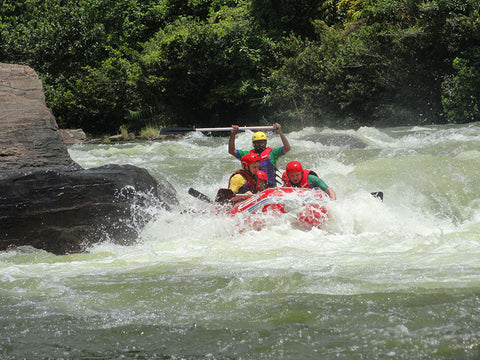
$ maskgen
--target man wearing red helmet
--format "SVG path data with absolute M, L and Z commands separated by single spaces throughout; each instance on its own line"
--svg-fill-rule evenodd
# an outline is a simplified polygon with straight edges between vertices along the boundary
M 277 160 L 288 152 L 291 148 L 289 143 L 281 129 L 281 125 L 277 123 L 273 124 L 273 125 L 282 140 L 283 146 L 275 148 L 267 147 L 267 139 L 266 134 L 260 131 L 253 134 L 252 139 L 253 149 L 249 151 L 241 150 L 237 150 L 235 147 L 235 135 L 238 133 L 239 125 L 232 125 L 231 135 L 229 141 L 229 153 L 239 159 L 240 159 L 245 155 L 249 153 L 256 153 L 261 158 L 260 163 L 260 169 L 266 173 L 268 178 L 267 187 L 276 187 L 276 166 Z
M 229 182 L 229 189 L 235 194 L 239 194 L 252 195 L 257 192 L 257 179 L 256 175 L 259 169 L 260 158 L 257 154 L 253 153 L 248 153 L 241 158 L 242 169 L 238 170 L 230 177 Z M 237 199 L 233 198 L 229 200 L 235 201 L 239 199 Z M 244 195 L 241 200 L 245 199 Z
M 331 199 L 336 200 L 336 194 L 334 190 L 330 187 L 321 179 L 318 176 L 314 171 L 308 170 L 304 170 L 300 162 L 296 161 L 292 161 L 287 164 L 285 173 L 282 176 L 282 178 L 286 187 L 318 188 L 322 189 Z
M 221 204 L 230 204 L 245 200 L 253 194 L 264 190 L 264 185 L 267 180 L 267 176 L 263 171 L 259 171 L 260 157 L 254 153 L 248 153 L 242 157 L 241 161 L 242 165 L 242 169 L 238 170 L 230 176 L 228 189 L 220 189 L 217 193 L 215 201 Z
M 258 170 L 256 174 L 257 180 L 257 192 L 260 192 L 268 188 L 268 179 L 267 174 L 263 171 L 262 170 Z

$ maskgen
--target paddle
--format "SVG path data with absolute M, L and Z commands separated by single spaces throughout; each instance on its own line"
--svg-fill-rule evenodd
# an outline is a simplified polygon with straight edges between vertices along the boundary
M 275 168 L 275 181 L 278 185 L 283 186 L 282 174 L 281 170 L 280 170 L 277 168 Z
M 212 203 L 211 199 L 207 196 L 192 188 L 189 188 L 188 193 L 189 194 L 199 199 L 208 203 Z
M 381 200 L 382 202 L 383 200 L 383 192 L 379 191 L 381 192 L 375 192 L 371 193 L 372 196 Z
M 230 131 L 234 129 L 231 127 L 224 127 L 202 128 L 198 128 L 192 127 L 194 128 L 162 128 L 159 135 L 178 134 L 196 131 L 205 132 L 210 132 L 219 131 L 217 132 L 226 131 Z M 272 126 L 243 126 L 238 128 L 240 130 L 272 130 L 275 128 Z
M 224 203 L 231 198 L 235 196 L 231 190 L 229 189 L 219 189 L 216 196 L 215 202 Z M 207 196 L 196 190 L 192 188 L 189 188 L 188 193 L 194 197 L 198 198 L 198 199 L 208 203 L 212 203 L 211 199 Z M 375 192 L 369 193 L 374 197 L 380 199 L 382 202 L 384 196 L 383 192 L 379 191 L 380 192 Z

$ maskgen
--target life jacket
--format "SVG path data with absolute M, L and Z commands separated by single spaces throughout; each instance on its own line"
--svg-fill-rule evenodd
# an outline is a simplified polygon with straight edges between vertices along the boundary
M 285 171 L 281 178 L 284 179 L 285 183 L 285 187 L 293 187 L 308 188 L 312 188 L 316 187 L 314 186 L 308 182 L 308 176 L 311 175 L 318 176 L 314 171 L 308 170 L 303 170 L 302 178 L 301 179 L 300 184 L 295 184 L 291 183 L 290 179 Z
M 267 174 L 268 181 L 267 182 L 267 186 L 268 188 L 272 187 L 276 187 L 276 169 L 272 162 L 271 162 L 269 158 L 270 154 L 273 149 L 270 147 L 268 147 L 259 154 L 253 149 L 249 152 L 252 153 L 256 153 L 260 156 L 261 160 L 260 162 L 259 169 L 263 171 Z
M 256 193 L 257 191 L 257 179 L 251 174 L 243 169 L 239 169 L 241 170 L 237 170 L 234 174 L 232 174 L 229 180 L 229 184 L 231 179 L 235 175 L 239 174 L 245 178 L 246 182 L 243 186 L 239 189 L 238 194 L 243 194 L 247 192 L 247 191 L 251 191 L 252 193 Z

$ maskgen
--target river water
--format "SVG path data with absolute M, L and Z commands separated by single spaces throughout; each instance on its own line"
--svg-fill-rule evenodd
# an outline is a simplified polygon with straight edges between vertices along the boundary
M 239 168 L 239 162 L 227 153 L 227 138 L 192 133 L 180 140 L 111 144 L 73 145 L 69 150 L 72 158 L 86 168 L 110 163 L 131 164 L 147 168 L 154 177 L 168 180 L 176 190 L 180 205 L 171 212 L 154 206 L 141 211 L 154 217 L 141 232 L 136 245 L 122 246 L 107 242 L 92 247 L 86 253 L 60 256 L 26 247 L 0 253 L 0 359 L 64 358 L 69 359 L 436 359 L 480 359 L 480 124 L 458 126 L 407 127 L 385 129 L 367 128 L 345 131 L 309 128 L 286 134 L 293 149 L 278 162 L 281 169 L 291 160 L 300 160 L 306 168 L 313 169 L 337 192 L 338 200 L 327 205 L 331 217 L 323 229 L 301 230 L 284 221 L 273 222 L 261 231 L 238 231 L 236 220 L 200 211 L 207 205 L 186 193 L 190 186 L 213 198 L 218 188 L 226 186 L 230 173 Z M 237 134 L 237 148 L 249 149 L 251 132 Z M 281 146 L 278 134 L 269 133 L 269 146 Z M 383 190 L 385 197 L 383 203 L 368 194 Z

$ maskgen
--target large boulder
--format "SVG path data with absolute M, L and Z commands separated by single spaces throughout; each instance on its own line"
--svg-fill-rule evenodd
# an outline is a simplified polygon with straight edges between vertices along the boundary
M 35 72 L 30 67 L 0 63 L 0 251 L 16 246 L 28 245 L 58 254 L 83 251 L 90 244 L 108 239 L 116 243 L 129 244 L 136 240 L 142 227 L 150 218 L 150 211 L 142 211 L 151 206 L 165 207 L 177 201 L 168 183 L 161 185 L 144 169 L 128 165 L 111 165 L 90 169 L 84 169 L 72 160 L 62 139 L 54 116 L 46 106 L 42 84 Z
M 64 172 L 47 171 L 11 177 L 0 181 L 0 250 L 5 250 L 13 246 L 28 245 L 58 254 L 62 254 L 82 251 L 90 245 L 107 239 L 119 243 L 128 245 L 135 241 L 141 228 L 150 218 L 149 206 L 167 206 L 158 196 L 156 182 L 145 169 L 129 165 L 108 165 L 92 169 Z
M 46 105 L 42 84 L 35 72 L 27 66 L 0 64 L 0 178 L 4 178 L 14 174 L 50 169 L 60 171 L 78 170 L 82 168 L 70 158 L 66 146 L 61 140 L 55 118 Z

